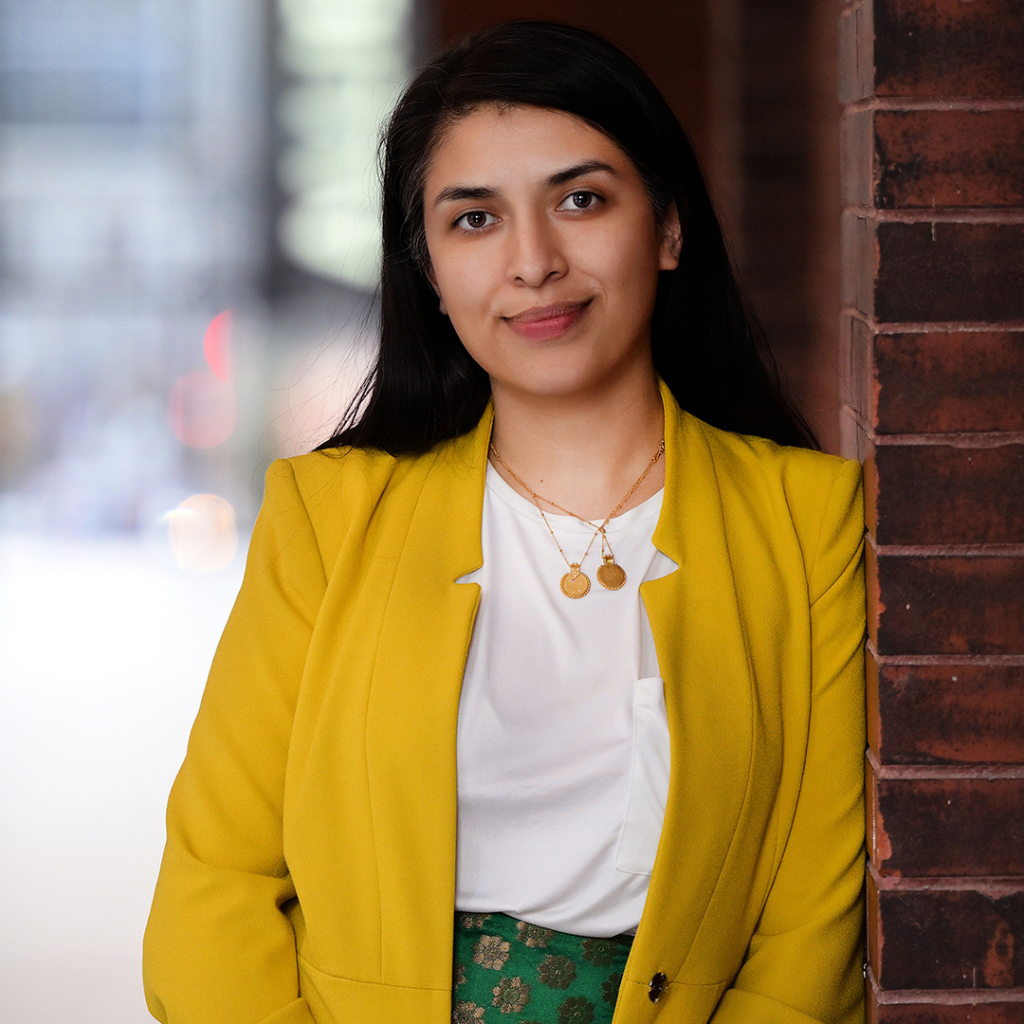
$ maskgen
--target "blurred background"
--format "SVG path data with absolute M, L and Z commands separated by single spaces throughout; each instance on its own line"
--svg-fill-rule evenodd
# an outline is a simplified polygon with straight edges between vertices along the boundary
M 0 1017 L 11 1024 L 144 1024 L 139 947 L 163 841 L 163 804 L 181 758 L 214 646 L 234 596 L 269 460 L 308 450 L 328 434 L 373 355 L 377 207 L 374 156 L 379 124 L 411 69 L 433 50 L 470 30 L 513 17 L 554 18 L 598 30 L 625 48 L 650 72 L 694 138 L 750 295 L 773 340 L 784 375 L 827 448 L 838 446 L 838 105 L 835 98 L 834 9 L 808 0 L 559 0 L 0 0 L 0 686 L 4 711 L 0 723 Z

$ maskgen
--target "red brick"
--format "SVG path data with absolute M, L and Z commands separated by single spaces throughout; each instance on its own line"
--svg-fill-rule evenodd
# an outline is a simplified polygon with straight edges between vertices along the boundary
M 851 103 L 871 96 L 874 88 L 874 34 L 872 1 L 868 1 L 856 7 L 845 10 L 840 14 L 839 31 L 839 97 L 841 103 Z
M 880 779 L 869 777 L 869 854 L 880 875 L 923 877 L 1015 876 L 1024 874 L 1024 779 L 1001 778 L 967 779 Z
M 997 332 L 899 333 L 874 336 L 875 410 L 872 418 L 876 432 L 884 434 L 977 431 L 1024 431 L 1024 332 Z M 863 344 L 861 336 L 852 343 Z
M 1024 110 L 965 111 L 957 110 L 882 111 L 874 115 L 874 202 L 879 208 L 1010 207 L 1024 204 Z
M 874 54 L 876 94 L 880 96 L 1018 97 L 1024 94 L 1024 6 L 1017 0 L 874 0 Z
M 863 476 L 865 524 L 869 534 L 874 537 L 877 531 L 879 486 L 876 456 L 876 439 L 870 439 L 863 460 Z
M 841 201 L 844 206 L 870 206 L 874 204 L 873 175 L 875 145 L 873 128 L 874 112 L 869 109 L 844 113 L 840 126 L 841 184 Z
M 1021 268 L 1024 264 L 1024 225 L 1017 223 L 973 223 L 936 221 L 927 223 L 880 222 L 877 229 L 878 269 L 874 300 L 874 315 L 881 321 L 983 321 L 1024 320 L 1024 289 L 1021 285 Z
M 869 738 L 873 752 L 882 764 L 1024 764 L 1024 666 L 1012 667 L 975 665 L 911 666 L 878 665 L 872 657 L 868 657 Z
M 842 286 L 842 301 L 844 306 L 857 310 L 869 317 L 873 315 L 875 283 L 878 266 L 878 246 L 873 222 L 867 218 L 848 212 L 843 215 L 841 224 Z
M 861 420 L 851 407 L 844 407 L 840 412 L 839 418 L 841 450 L 844 457 L 858 460 L 862 462 L 867 458 L 871 442 Z
M 1015 892 L 998 897 L 979 891 L 929 891 L 898 889 L 877 890 L 869 877 L 869 954 L 874 974 L 883 989 L 998 989 L 1024 985 L 1024 892 Z
M 1010 1002 L 988 1003 L 965 1002 L 954 1005 L 939 1005 L 926 1001 L 916 1003 L 879 1004 L 874 994 L 869 991 L 868 1000 L 868 1024 L 1024 1024 L 1024 1002 Z
M 885 445 L 875 447 L 870 482 L 872 500 L 867 526 L 881 545 L 999 544 L 1024 544 L 1024 445 L 1014 444 L 983 448 L 970 448 L 941 445 Z
M 870 365 L 872 346 L 872 335 L 870 329 L 860 318 L 844 315 L 840 327 L 840 359 L 843 401 L 857 411 L 866 423 L 870 420 L 874 403 L 872 397 L 873 392 Z
M 890 555 L 877 556 L 869 545 L 869 629 L 879 654 L 1007 655 L 1024 653 L 1024 557 L 921 557 Z

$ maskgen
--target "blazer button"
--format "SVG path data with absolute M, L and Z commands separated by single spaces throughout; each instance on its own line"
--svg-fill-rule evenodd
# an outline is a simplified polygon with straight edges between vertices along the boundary
M 664 991 L 668 979 L 663 973 L 657 972 L 652 978 L 649 983 L 649 997 L 652 1002 L 658 1002 Z

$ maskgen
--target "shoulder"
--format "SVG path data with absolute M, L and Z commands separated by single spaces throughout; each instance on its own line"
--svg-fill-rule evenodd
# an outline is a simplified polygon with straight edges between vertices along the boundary
M 797 514 L 803 509 L 813 510 L 823 503 L 852 511 L 858 502 L 861 488 L 861 468 L 858 462 L 818 451 L 782 446 L 763 438 L 733 433 L 713 427 L 699 420 L 693 420 L 705 440 L 720 480 L 724 477 L 738 485 L 775 491 L 780 499 Z
M 697 421 L 697 426 L 708 446 L 727 517 L 731 508 L 737 516 L 755 519 L 771 532 L 792 531 L 800 547 L 808 578 L 812 583 L 821 574 L 827 575 L 859 556 L 863 541 L 864 521 L 861 466 L 858 462 L 811 450 L 781 446 L 763 438 L 730 433 Z
M 267 479 L 268 495 L 273 487 L 292 487 L 311 511 L 325 504 L 333 504 L 338 497 L 343 495 L 347 504 L 351 505 L 362 500 L 371 500 L 374 493 L 385 489 L 398 461 L 396 458 L 378 450 L 345 447 L 327 449 L 289 458 L 277 460 L 268 468 Z
M 765 438 L 735 433 L 712 426 L 690 415 L 689 420 L 700 432 L 717 462 L 728 464 L 732 470 L 778 480 L 792 488 L 815 488 L 839 478 L 847 478 L 855 483 L 860 479 L 860 466 L 856 461 L 809 449 L 783 446 Z
M 271 510 L 290 513 L 309 522 L 327 563 L 347 535 L 363 536 L 373 523 L 400 532 L 421 503 L 425 490 L 444 492 L 451 479 L 458 475 L 457 442 L 443 443 L 423 454 L 393 456 L 379 450 L 347 447 L 330 449 L 275 461 L 268 469 L 262 515 Z
M 396 476 L 403 476 L 410 466 L 431 456 L 397 458 L 379 450 L 346 447 L 328 449 L 274 461 L 267 470 L 264 503 L 264 509 L 283 509 L 293 507 L 307 517 L 317 530 L 335 530 L 340 524 L 364 518 L 391 488 Z

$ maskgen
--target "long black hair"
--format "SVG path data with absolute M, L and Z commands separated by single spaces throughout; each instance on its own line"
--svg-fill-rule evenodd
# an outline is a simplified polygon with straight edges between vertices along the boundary
M 488 29 L 441 54 L 418 73 L 399 101 L 383 134 L 382 261 L 380 296 L 380 345 L 376 362 L 337 430 L 320 448 L 348 445 L 381 449 L 393 455 L 422 452 L 475 427 L 491 394 L 488 375 L 467 353 L 428 282 L 423 206 L 424 179 L 430 155 L 447 127 L 471 110 L 486 104 L 551 108 L 575 115 L 614 141 L 636 165 L 659 223 L 676 203 L 685 238 L 677 269 L 660 272 L 651 330 L 653 364 L 683 408 L 715 426 L 802 447 L 818 447 L 810 428 L 780 390 L 775 365 L 760 328 L 742 296 L 692 146 L 671 109 L 645 73 L 617 47 L 586 30 L 550 23 L 523 21 Z

